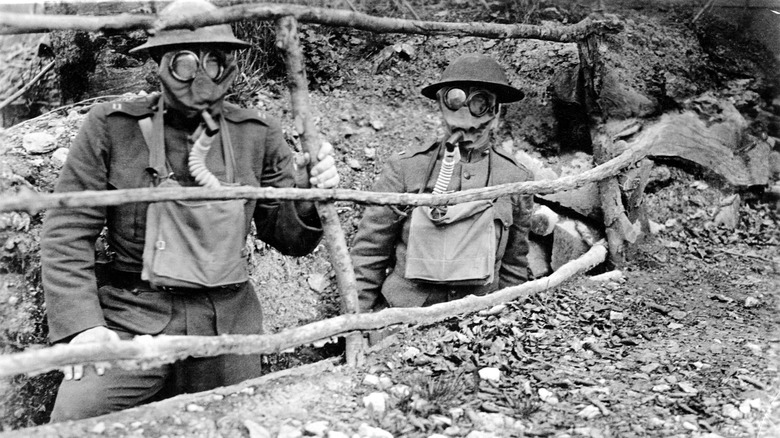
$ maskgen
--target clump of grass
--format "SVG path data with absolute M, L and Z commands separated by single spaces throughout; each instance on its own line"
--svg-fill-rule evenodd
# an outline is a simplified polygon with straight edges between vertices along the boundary
M 240 73 L 233 86 L 228 99 L 236 103 L 247 106 L 252 106 L 254 97 L 263 88 L 268 86 L 269 80 L 276 81 L 284 76 L 284 61 L 282 53 L 275 45 L 276 38 L 274 23 L 270 21 L 247 21 L 233 23 L 233 29 L 236 37 L 250 43 L 251 47 L 239 52 L 237 61 Z
M 423 414 L 446 413 L 447 409 L 456 403 L 467 390 L 467 385 L 462 370 L 454 374 L 426 375 L 414 375 L 405 383 L 410 389 L 409 394 L 398 402 L 399 409 L 406 413 L 416 410 Z

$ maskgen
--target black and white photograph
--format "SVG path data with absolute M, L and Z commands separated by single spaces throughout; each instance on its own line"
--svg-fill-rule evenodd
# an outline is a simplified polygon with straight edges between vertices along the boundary
M 780 0 L 0 0 L 0 438 L 190 438 L 780 438 Z

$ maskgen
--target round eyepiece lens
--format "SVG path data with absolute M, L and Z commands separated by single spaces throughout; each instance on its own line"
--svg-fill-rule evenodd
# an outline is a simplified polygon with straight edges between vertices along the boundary
M 186 51 L 177 53 L 172 59 L 170 66 L 171 72 L 175 78 L 184 81 L 188 81 L 194 79 L 197 73 L 199 63 L 198 58 L 194 53 Z
M 491 101 L 490 96 L 483 92 L 478 92 L 473 94 L 469 102 L 469 110 L 475 117 L 479 117 L 485 114 L 490 110 L 491 106 Z
M 213 80 L 219 79 L 222 75 L 224 71 L 224 56 L 214 53 L 208 53 L 204 55 L 202 62 L 204 71 L 209 78 Z
M 452 88 L 447 90 L 444 96 L 444 102 L 447 107 L 452 110 L 455 111 L 461 108 L 465 103 L 467 96 L 465 91 L 459 88 Z

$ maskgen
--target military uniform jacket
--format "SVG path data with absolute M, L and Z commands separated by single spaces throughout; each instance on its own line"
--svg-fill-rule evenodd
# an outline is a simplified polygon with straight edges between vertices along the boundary
M 530 216 L 533 202 L 530 196 L 513 195 L 496 199 L 495 208 L 497 248 L 494 281 L 483 286 L 453 286 L 412 281 L 404 278 L 410 221 L 407 220 L 412 209 L 401 210 L 391 206 L 373 206 L 366 208 L 353 244 L 351 254 L 356 276 L 361 311 L 370 311 L 378 302 L 380 295 L 393 307 L 416 307 L 424 305 L 431 294 L 446 294 L 452 299 L 472 294 L 483 295 L 501 288 L 522 283 L 528 279 L 527 257 Z M 424 193 L 432 193 L 441 165 L 441 157 L 438 157 L 431 179 L 425 181 L 429 164 L 433 157 L 439 153 L 438 143 L 412 148 L 392 156 L 374 187 L 374 191 L 385 192 L 417 193 L 424 184 Z M 489 147 L 468 162 L 462 161 L 455 166 L 448 190 L 453 191 L 487 187 L 488 182 L 488 169 L 491 165 L 492 184 L 496 185 L 531 180 L 531 174 L 500 147 Z
M 42 271 L 50 336 L 53 342 L 66 340 L 86 329 L 107 324 L 105 312 L 112 312 L 140 333 L 158 334 L 170 320 L 171 308 L 169 301 L 161 300 L 153 294 L 142 294 L 133 298 L 132 305 L 115 304 L 101 306 L 95 272 L 95 243 L 105 225 L 108 245 L 114 255 L 111 264 L 114 270 L 137 273 L 141 271 L 147 203 L 136 203 L 105 207 L 51 209 L 45 218 L 41 243 Z M 153 183 L 149 170 L 149 151 L 138 123 L 139 119 L 153 116 L 159 96 L 154 95 L 140 100 L 100 104 L 91 110 L 73 143 L 54 192 L 146 188 Z M 293 187 L 292 155 L 282 136 L 279 124 L 262 116 L 258 111 L 244 109 L 225 103 L 221 115 L 226 121 L 236 161 L 235 180 L 237 184 L 258 187 Z M 246 202 L 246 233 L 254 218 L 258 237 L 287 255 L 304 255 L 318 245 L 322 230 L 315 211 L 300 218 L 293 201 L 255 201 Z M 197 121 L 188 121 L 170 109 L 165 115 L 165 142 L 167 162 L 181 185 L 198 185 L 189 174 L 187 166 L 189 148 L 187 138 L 196 129 Z M 220 181 L 225 181 L 226 173 L 221 142 L 216 139 L 206 158 L 207 167 Z

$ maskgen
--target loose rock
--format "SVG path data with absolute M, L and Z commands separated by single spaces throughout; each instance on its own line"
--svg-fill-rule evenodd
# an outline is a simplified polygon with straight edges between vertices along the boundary
M 66 161 L 69 152 L 69 148 L 59 148 L 54 151 L 51 157 L 52 164 L 58 167 L 60 167 L 64 165 Z
M 271 438 L 270 432 L 264 427 L 251 420 L 244 420 L 243 424 L 247 429 L 249 433 L 250 438 Z
M 480 369 L 478 373 L 481 379 L 496 382 L 500 382 L 501 373 L 498 368 L 487 367 Z
M 308 423 L 304 425 L 304 434 L 319 437 L 324 436 L 329 426 L 329 422 L 324 420 L 318 421 Z
M 23 148 L 30 154 L 42 154 L 50 152 L 56 148 L 56 140 L 54 136 L 45 132 L 37 132 L 24 135 L 23 140 Z
M 358 429 L 358 435 L 362 438 L 394 438 L 392 434 L 385 430 L 367 425 L 366 423 L 361 423 Z
M 376 413 L 381 413 L 385 412 L 386 408 L 386 403 L 388 396 L 385 392 L 375 392 L 368 395 L 363 398 L 363 403 L 366 408 Z

